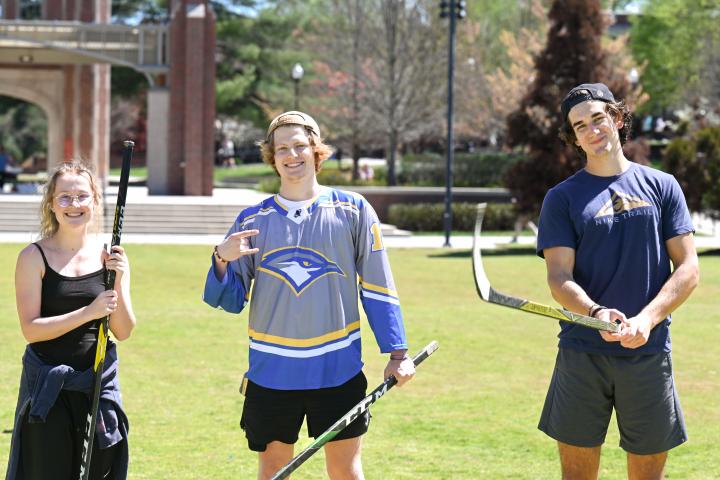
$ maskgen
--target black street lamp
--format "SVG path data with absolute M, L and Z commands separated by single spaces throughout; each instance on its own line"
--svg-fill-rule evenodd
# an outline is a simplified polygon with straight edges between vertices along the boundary
M 294 110 L 299 110 L 299 83 L 302 78 L 304 74 L 304 69 L 300 63 L 295 63 L 291 71 L 291 77 L 294 82 Z
M 465 18 L 466 14 L 466 2 L 463 0 L 441 0 L 440 5 L 441 11 L 440 18 L 449 18 L 448 61 L 447 138 L 447 159 L 446 180 L 445 211 L 443 216 L 445 233 L 445 240 L 444 247 L 450 247 L 450 235 L 452 227 L 452 194 L 453 172 L 454 149 L 453 126 L 453 95 L 456 29 L 456 21 Z

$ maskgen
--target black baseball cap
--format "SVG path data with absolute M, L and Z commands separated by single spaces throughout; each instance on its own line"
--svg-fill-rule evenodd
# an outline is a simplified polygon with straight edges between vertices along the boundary
M 591 84 L 582 84 L 577 86 L 570 90 L 561 103 L 561 110 L 564 121 L 566 120 L 570 110 L 575 106 L 586 101 L 602 101 L 608 103 L 615 103 L 615 99 L 612 93 L 606 85 L 602 83 L 595 83 Z

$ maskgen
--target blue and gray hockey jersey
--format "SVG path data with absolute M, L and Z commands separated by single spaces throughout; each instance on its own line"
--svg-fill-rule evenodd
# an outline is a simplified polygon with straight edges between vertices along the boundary
M 385 353 L 408 347 L 398 298 L 381 234 L 379 219 L 369 203 L 360 195 L 323 187 L 321 193 L 304 208 L 289 211 L 276 195 L 241 212 L 228 234 L 256 228 L 260 234 L 249 238 L 251 248 L 260 248 L 257 254 L 244 256 L 229 263 L 226 275 L 219 280 L 213 265 L 208 272 L 203 299 L 208 304 L 236 314 L 250 301 L 249 324 L 250 349 L 248 379 L 267 388 L 290 390 L 324 388 L 341 385 L 362 369 L 358 293 L 381 352 Z

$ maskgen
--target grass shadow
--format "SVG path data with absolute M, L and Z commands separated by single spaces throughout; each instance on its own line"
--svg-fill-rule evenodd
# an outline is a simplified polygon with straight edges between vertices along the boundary
M 698 256 L 720 256 L 720 249 L 712 249 L 708 250 L 705 250 L 698 252 Z
M 535 256 L 536 252 L 534 246 L 516 246 L 512 247 L 500 247 L 496 249 L 482 251 L 482 257 L 505 256 L 521 256 L 528 255 Z M 472 254 L 472 250 L 450 250 L 437 253 L 428 254 L 428 258 L 471 258 Z

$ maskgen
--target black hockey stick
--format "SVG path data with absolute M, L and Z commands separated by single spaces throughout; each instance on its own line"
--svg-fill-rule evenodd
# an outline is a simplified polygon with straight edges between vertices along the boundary
M 79 477 L 80 480 L 87 480 L 89 476 L 96 426 L 107 342 L 110 316 L 109 315 L 100 321 L 99 325 L 95 359 L 93 367 L 95 374 L 92 404 L 86 420 L 86 433 L 83 444 L 82 455 Z M 134 141 L 126 140 L 124 144 L 121 173 L 114 219 L 111 246 L 119 245 L 123 226 L 124 214 L 131 162 L 134 146 Z M 108 269 L 105 279 L 105 287 L 108 291 L 114 287 L 116 272 Z
M 391 376 L 369 394 L 308 446 L 272 477 L 271 480 L 278 480 L 286 478 L 302 464 L 322 447 L 337 435 L 353 421 L 369 409 L 369 407 L 385 394 L 390 389 L 397 383 L 396 377 Z M 413 363 L 417 366 L 432 354 L 439 346 L 437 341 L 432 341 L 413 358 Z
M 473 266 L 476 288 L 481 299 L 487 302 L 545 316 L 599 330 L 614 332 L 620 331 L 619 325 L 569 311 L 561 308 L 557 308 L 504 294 L 492 288 L 483 267 L 481 254 L 480 239 L 482 223 L 486 206 L 485 202 L 477 205 L 477 215 L 473 240 Z

